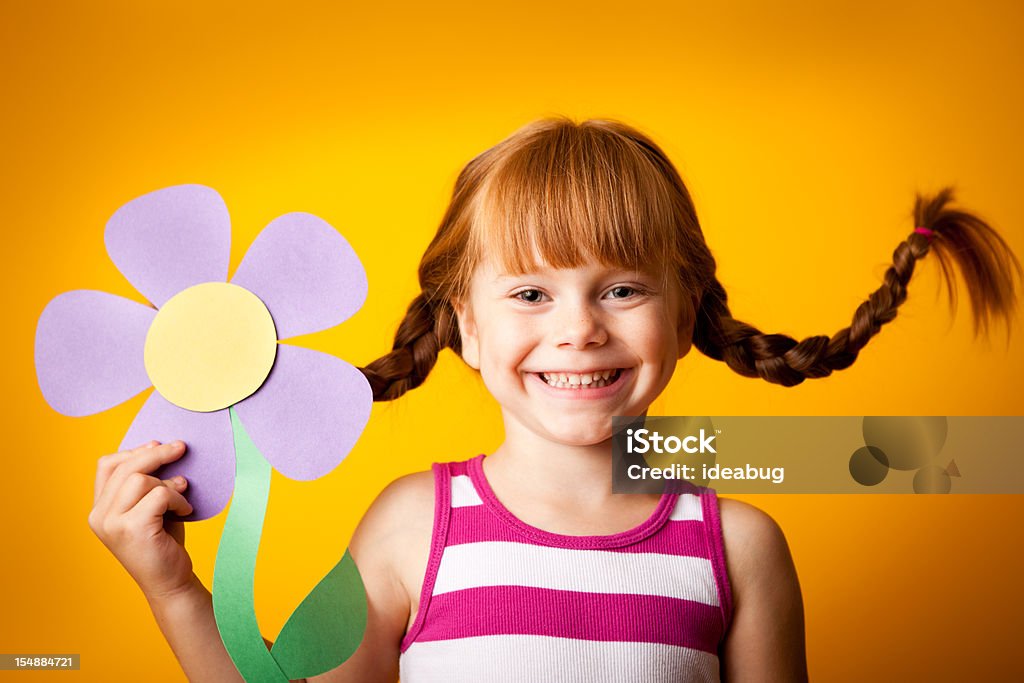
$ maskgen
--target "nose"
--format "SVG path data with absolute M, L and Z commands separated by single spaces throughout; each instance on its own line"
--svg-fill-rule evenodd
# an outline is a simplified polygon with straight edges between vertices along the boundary
M 554 331 L 558 347 L 581 349 L 600 346 L 606 343 L 608 339 L 608 332 L 600 312 L 587 302 L 567 302 L 563 301 L 560 312 L 555 321 L 556 326 Z

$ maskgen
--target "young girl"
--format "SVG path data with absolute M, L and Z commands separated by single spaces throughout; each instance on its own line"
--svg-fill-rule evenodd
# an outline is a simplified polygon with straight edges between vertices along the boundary
M 949 191 L 915 206 L 916 229 L 897 248 L 883 285 L 857 310 L 849 329 L 800 341 L 760 330 L 732 318 L 687 190 L 666 155 L 647 137 L 619 122 L 555 118 L 534 122 L 469 162 L 458 178 L 450 206 L 420 265 L 421 290 L 398 329 L 393 352 L 364 368 L 377 400 L 393 400 L 424 382 L 442 348 L 450 348 L 478 371 L 502 409 L 506 438 L 497 451 L 404 477 L 387 486 L 367 512 L 349 545 L 366 587 L 369 611 L 365 637 L 352 659 L 314 681 L 434 681 L 609 681 L 804 680 L 806 675 L 802 603 L 796 573 L 782 532 L 769 517 L 750 505 L 717 498 L 712 490 L 654 495 L 611 494 L 611 416 L 645 414 L 691 346 L 742 374 L 789 386 L 845 368 L 902 303 L 916 260 L 936 250 L 948 279 L 954 261 L 965 277 L 978 326 L 1012 313 L 1019 265 L 1001 238 L 976 216 L 948 209 Z M 180 524 L 166 521 L 164 512 L 188 514 L 187 482 L 150 477 L 157 468 L 184 455 L 184 443 L 151 444 L 100 459 L 91 527 L 137 581 L 187 676 L 195 682 L 240 680 L 218 636 L 209 593 L 193 573 Z

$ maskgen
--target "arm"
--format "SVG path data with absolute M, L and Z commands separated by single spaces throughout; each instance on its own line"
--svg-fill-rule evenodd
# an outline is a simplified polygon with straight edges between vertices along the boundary
M 190 585 L 171 595 L 146 596 L 156 621 L 189 681 L 195 683 L 203 681 L 218 681 L 244 683 L 223 645 L 215 622 L 211 594 L 207 591 L 198 578 L 194 576 Z
M 797 574 L 783 532 L 770 516 L 752 506 L 732 499 L 719 499 L 727 569 L 732 588 L 734 607 L 733 619 L 725 640 L 722 666 L 723 680 L 736 681 L 759 680 L 786 681 L 807 681 L 807 676 L 802 599 Z
M 389 484 L 371 505 L 353 534 L 349 548 L 366 588 L 368 604 L 368 621 L 363 641 L 352 657 L 336 669 L 310 679 L 310 683 L 394 683 L 398 680 L 399 651 L 411 610 L 410 592 L 402 582 L 401 569 L 411 564 L 425 572 L 425 561 L 421 555 L 429 550 L 421 547 L 424 537 L 429 548 L 434 508 L 433 475 L 430 471 L 404 476 Z M 418 590 L 421 582 L 417 582 L 414 588 Z
M 165 520 L 165 513 L 189 514 L 191 507 L 181 494 L 187 484 L 159 480 L 149 475 L 161 465 L 179 459 L 186 449 L 180 444 L 157 445 L 153 444 L 101 459 L 97 472 L 95 505 L 89 516 L 90 527 L 139 584 L 165 637 L 190 681 L 242 681 L 219 637 L 210 594 L 192 571 L 192 562 L 185 551 L 183 523 Z M 354 533 L 349 548 L 366 588 L 368 604 L 368 622 L 363 641 L 353 656 L 338 668 L 309 680 L 324 683 L 374 682 L 393 683 L 397 680 L 399 646 L 410 609 L 408 596 L 397 579 L 393 563 L 403 545 L 409 545 L 407 522 L 411 515 L 422 515 L 424 502 L 422 479 L 414 475 L 395 481 L 378 496 Z M 429 493 L 432 512 L 432 488 Z
M 161 481 L 152 475 L 160 466 L 178 460 L 186 451 L 181 441 L 164 444 L 150 442 L 138 448 L 102 458 L 98 462 L 94 493 L 94 506 L 89 515 L 90 528 L 130 574 L 142 590 L 161 629 L 191 681 L 242 681 L 221 642 L 214 619 L 211 597 L 192 571 L 192 562 L 184 547 L 184 525 L 172 516 L 189 514 L 193 509 L 183 495 L 188 483 L 181 478 Z
M 375 542 L 376 533 L 389 522 L 389 498 L 394 492 L 394 483 L 373 504 L 356 530 L 349 548 L 366 588 L 368 604 L 367 626 L 363 641 L 352 656 L 336 669 L 308 679 L 309 683 L 393 683 L 398 680 L 398 651 L 409 607 L 401 591 L 396 591 L 386 552 L 386 543 Z M 223 645 L 215 622 L 211 595 L 196 577 L 186 589 L 172 595 L 148 599 L 157 622 L 189 680 L 195 683 L 202 681 L 242 681 Z M 269 650 L 273 643 L 264 639 Z M 295 683 L 306 683 L 306 678 Z

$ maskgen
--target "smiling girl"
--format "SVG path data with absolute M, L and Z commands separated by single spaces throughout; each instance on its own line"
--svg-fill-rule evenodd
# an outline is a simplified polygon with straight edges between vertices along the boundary
M 762 332 L 732 317 L 688 193 L 672 163 L 650 139 L 620 122 L 554 118 L 533 123 L 470 161 L 459 176 L 450 205 L 420 265 L 421 290 L 398 329 L 392 352 L 363 369 L 378 400 L 393 400 L 423 383 L 442 349 L 451 348 L 475 369 L 501 408 L 506 438 L 492 454 L 434 465 L 432 471 L 408 475 L 387 486 L 367 512 L 349 545 L 366 587 L 369 611 L 365 640 L 350 660 L 315 681 L 395 681 L 400 672 L 403 683 L 475 681 L 671 681 L 748 680 L 797 681 L 806 679 L 803 614 L 798 578 L 783 533 L 763 511 L 705 489 L 648 494 L 612 495 L 611 417 L 643 415 L 671 380 L 677 361 L 694 347 L 741 373 L 789 386 L 850 366 L 865 343 L 895 316 L 917 259 L 937 250 L 947 277 L 955 262 L 967 284 L 978 323 L 1011 314 L 1020 266 L 997 233 L 971 214 L 948 209 L 949 191 L 916 205 L 916 229 L 897 248 L 883 285 L 856 311 L 851 326 L 832 335 L 798 339 Z M 184 482 L 147 476 L 185 452 L 184 443 L 148 446 L 106 458 L 98 473 L 92 527 L 138 582 L 190 680 L 239 680 L 217 633 L 210 595 L 192 572 L 178 525 L 164 521 L 163 512 L 188 513 Z M 143 508 L 147 491 L 161 490 L 161 509 Z

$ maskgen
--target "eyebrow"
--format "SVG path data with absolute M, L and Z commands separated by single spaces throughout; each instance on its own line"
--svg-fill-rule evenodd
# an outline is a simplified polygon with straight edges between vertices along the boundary
M 528 278 L 533 276 L 544 277 L 550 276 L 549 274 L 537 271 L 522 273 L 500 273 L 488 281 L 493 284 L 501 284 L 503 281 L 522 278 Z M 658 275 L 639 269 L 615 268 L 610 268 L 607 274 L 610 277 L 624 276 L 639 277 L 645 277 L 657 279 Z
M 539 272 L 533 271 L 535 272 L 519 273 L 499 273 L 489 282 L 495 283 L 499 283 L 505 280 L 515 279 L 534 276 L 541 276 Z

